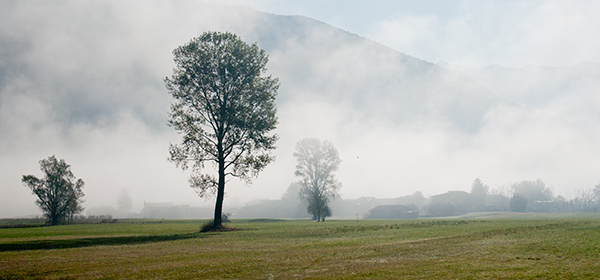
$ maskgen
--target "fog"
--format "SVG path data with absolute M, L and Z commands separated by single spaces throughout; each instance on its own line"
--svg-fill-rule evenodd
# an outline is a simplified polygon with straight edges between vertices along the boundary
M 409 195 L 420 189 L 427 197 L 451 190 L 469 190 L 473 179 L 479 177 L 492 188 L 506 187 L 515 181 L 541 179 L 557 194 L 571 198 L 575 189 L 592 187 L 600 182 L 600 115 L 599 108 L 600 65 L 590 62 L 543 68 L 471 68 L 455 63 L 475 61 L 491 62 L 489 57 L 459 60 L 460 51 L 441 59 L 451 62 L 434 64 L 425 60 L 437 57 L 414 50 L 422 41 L 399 44 L 378 40 L 396 49 L 411 45 L 401 52 L 310 18 L 272 15 L 243 7 L 206 4 L 190 1 L 114 1 L 96 2 L 62 1 L 57 3 L 5 1 L 0 6 L 0 217 L 19 217 L 40 214 L 34 203 L 36 198 L 20 181 L 23 174 L 41 175 L 38 161 L 52 155 L 69 163 L 75 176 L 84 180 L 85 208 L 116 206 L 121 189 L 128 189 L 133 199 L 133 212 L 140 212 L 144 202 L 171 202 L 190 205 L 212 205 L 212 200 L 199 199 L 187 182 L 188 175 L 167 161 L 169 143 L 179 142 L 179 136 L 166 123 L 171 98 L 164 87 L 162 79 L 172 73 L 172 50 L 206 31 L 232 31 L 248 42 L 256 42 L 270 55 L 269 72 L 281 81 L 278 99 L 279 139 L 274 155 L 278 158 L 249 187 L 233 178 L 226 186 L 225 206 L 237 206 L 255 199 L 278 199 L 295 179 L 293 153 L 296 142 L 305 137 L 317 137 L 332 142 L 342 157 L 339 174 L 342 198 L 353 199 L 364 196 L 386 198 Z M 586 56 L 569 58 L 594 61 L 598 56 L 584 46 Z M 430 44 L 428 48 L 446 49 L 445 44 Z M 554 50 L 554 55 L 570 55 L 560 50 Z M 581 45 L 573 37 L 571 45 Z M 515 46 L 528 43 L 520 40 Z

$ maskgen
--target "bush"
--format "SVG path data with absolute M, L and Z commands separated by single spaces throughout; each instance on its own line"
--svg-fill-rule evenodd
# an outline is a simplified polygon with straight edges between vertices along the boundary
M 202 225 L 200 231 L 201 232 L 218 231 L 225 230 L 225 228 L 224 226 L 220 226 L 216 228 L 214 226 L 214 219 L 212 219 Z M 222 213 L 222 223 L 229 223 L 230 221 L 229 217 L 233 214 L 230 213 Z
M 213 231 L 214 221 L 212 218 L 211 220 L 210 220 L 202 225 L 200 229 L 200 232 L 206 232 Z
M 227 223 L 231 222 L 229 218 L 232 214 L 230 213 L 222 213 L 222 223 Z

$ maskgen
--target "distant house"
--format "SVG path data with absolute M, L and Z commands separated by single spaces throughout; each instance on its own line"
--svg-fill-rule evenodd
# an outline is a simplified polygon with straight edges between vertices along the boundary
M 414 219 L 418 218 L 419 211 L 409 207 L 402 205 L 380 205 L 375 207 L 368 211 L 364 218 L 367 219 Z
M 462 191 L 450 191 L 443 194 L 432 196 L 428 206 L 428 211 L 431 216 L 449 216 L 468 213 L 473 211 L 473 201 L 474 197 L 469 193 Z

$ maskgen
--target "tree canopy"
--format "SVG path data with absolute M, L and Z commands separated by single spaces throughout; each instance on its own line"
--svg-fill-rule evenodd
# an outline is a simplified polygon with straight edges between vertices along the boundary
M 44 215 L 47 219 L 49 224 L 54 225 L 64 222 L 68 219 L 72 219 L 73 215 L 77 214 L 83 211 L 82 202 L 84 182 L 80 179 L 76 179 L 70 169 L 70 166 L 62 159 L 58 161 L 54 155 L 40 161 L 40 169 L 44 172 L 44 177 L 40 179 L 33 175 L 23 175 L 22 180 L 25 186 L 29 187 L 38 198 L 36 203 L 44 213 Z
M 215 215 L 212 228 L 221 228 L 223 201 L 227 176 L 237 177 L 249 183 L 275 158 L 269 152 L 275 148 L 277 134 L 270 134 L 276 127 L 277 121 L 275 99 L 279 85 L 278 79 L 263 75 L 266 71 L 268 56 L 255 44 L 248 45 L 233 33 L 208 32 L 179 47 L 173 51 L 176 66 L 171 77 L 165 78 L 165 85 L 175 101 L 171 106 L 169 124 L 183 136 L 182 143 L 169 145 L 170 160 L 185 170 L 191 165 L 193 173 L 188 181 L 201 197 L 216 195 Z M 205 163 L 210 163 L 217 172 L 217 177 L 205 171 Z
M 540 179 L 536 179 L 538 180 L 532 181 L 524 180 L 520 182 L 512 184 L 512 189 L 515 194 L 518 194 L 526 198 L 529 202 L 540 201 L 548 201 L 552 200 L 553 195 L 551 190 L 546 187 L 544 182 Z
M 298 142 L 296 146 L 296 150 L 293 155 L 297 160 L 295 175 L 300 179 L 298 183 L 301 185 L 300 194 L 301 198 L 307 203 L 307 209 L 308 213 L 313 215 L 317 221 L 323 220 L 332 214 L 329 204 L 330 200 L 339 196 L 338 191 L 341 187 L 341 183 L 339 183 L 335 177 L 335 173 L 338 169 L 341 162 L 338 152 L 330 142 L 314 138 L 306 138 Z
M 483 184 L 480 178 L 476 178 L 473 182 L 471 188 L 471 194 L 479 198 L 480 197 L 485 197 L 489 192 L 489 188 L 488 186 Z

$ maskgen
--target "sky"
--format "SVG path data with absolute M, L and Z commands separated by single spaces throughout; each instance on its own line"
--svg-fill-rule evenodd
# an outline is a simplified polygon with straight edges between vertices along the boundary
M 596 1 L 197 1 L 116 1 L 94 2 L 64 0 L 56 4 L 19 1 L 0 2 L 0 218 L 40 214 L 30 191 L 20 183 L 20 176 L 28 174 L 40 175 L 38 161 L 53 154 L 71 164 L 74 175 L 85 180 L 85 208 L 116 207 L 118 193 L 127 188 L 133 197 L 134 211 L 140 211 L 144 202 L 173 202 L 178 204 L 212 206 L 212 200 L 199 199 L 187 183 L 188 174 L 167 161 L 169 143 L 177 143 L 181 137 L 166 125 L 170 99 L 161 80 L 172 72 L 172 50 L 205 30 L 235 30 L 251 41 L 257 38 L 260 16 L 242 11 L 222 13 L 225 8 L 197 6 L 194 2 L 212 2 L 239 5 L 274 14 L 307 16 L 383 45 L 375 48 L 367 42 L 352 43 L 354 38 L 320 29 L 302 39 L 283 40 L 270 54 L 269 70 L 281 80 L 277 158 L 250 187 L 231 179 L 225 205 L 239 205 L 255 199 L 278 199 L 293 180 L 294 144 L 304 137 L 317 137 L 333 142 L 342 157 L 339 174 L 342 198 L 377 197 L 399 197 L 420 190 L 427 196 L 451 190 L 468 190 L 476 176 L 492 188 L 505 191 L 515 181 L 543 179 L 556 195 L 572 197 L 574 188 L 590 188 L 600 182 L 600 117 L 599 72 L 600 54 L 600 4 Z M 415 108 L 394 91 L 394 86 L 412 89 L 399 78 L 441 61 L 451 64 L 447 68 L 459 71 L 425 80 L 428 86 L 411 90 L 430 92 L 432 98 L 415 107 L 447 110 L 452 101 L 464 106 L 487 104 L 492 94 L 510 105 L 493 107 L 475 119 L 482 127 L 475 133 L 460 132 L 448 125 L 447 115 L 398 124 L 388 118 L 394 111 L 414 113 Z M 481 99 L 452 99 L 434 92 L 457 88 L 488 97 Z M 414 68 L 394 63 L 397 53 L 386 51 L 388 47 L 417 59 Z M 313 48 L 326 40 L 334 40 L 329 49 Z M 467 82 L 459 72 L 475 78 L 477 82 Z M 308 50 L 331 50 L 335 52 L 312 53 Z M 387 102 L 372 102 L 377 98 L 386 98 Z M 461 114 L 469 116 L 470 110 L 462 110 Z M 354 99 L 346 98 L 346 94 L 355 94 Z
M 438 1 L 434 0 L 414 1 L 401 0 L 351 1 L 331 1 L 237 0 L 215 1 L 216 2 L 247 6 L 259 10 L 282 15 L 300 15 L 314 18 L 345 30 L 376 41 L 404 53 L 435 63 L 442 61 L 454 64 L 479 68 L 495 64 L 506 67 L 521 68 L 530 64 L 562 67 L 575 65 L 583 61 L 600 62 L 600 37 L 600 19 L 596 16 L 600 8 L 598 1 L 519 1 L 515 0 L 497 1 Z

